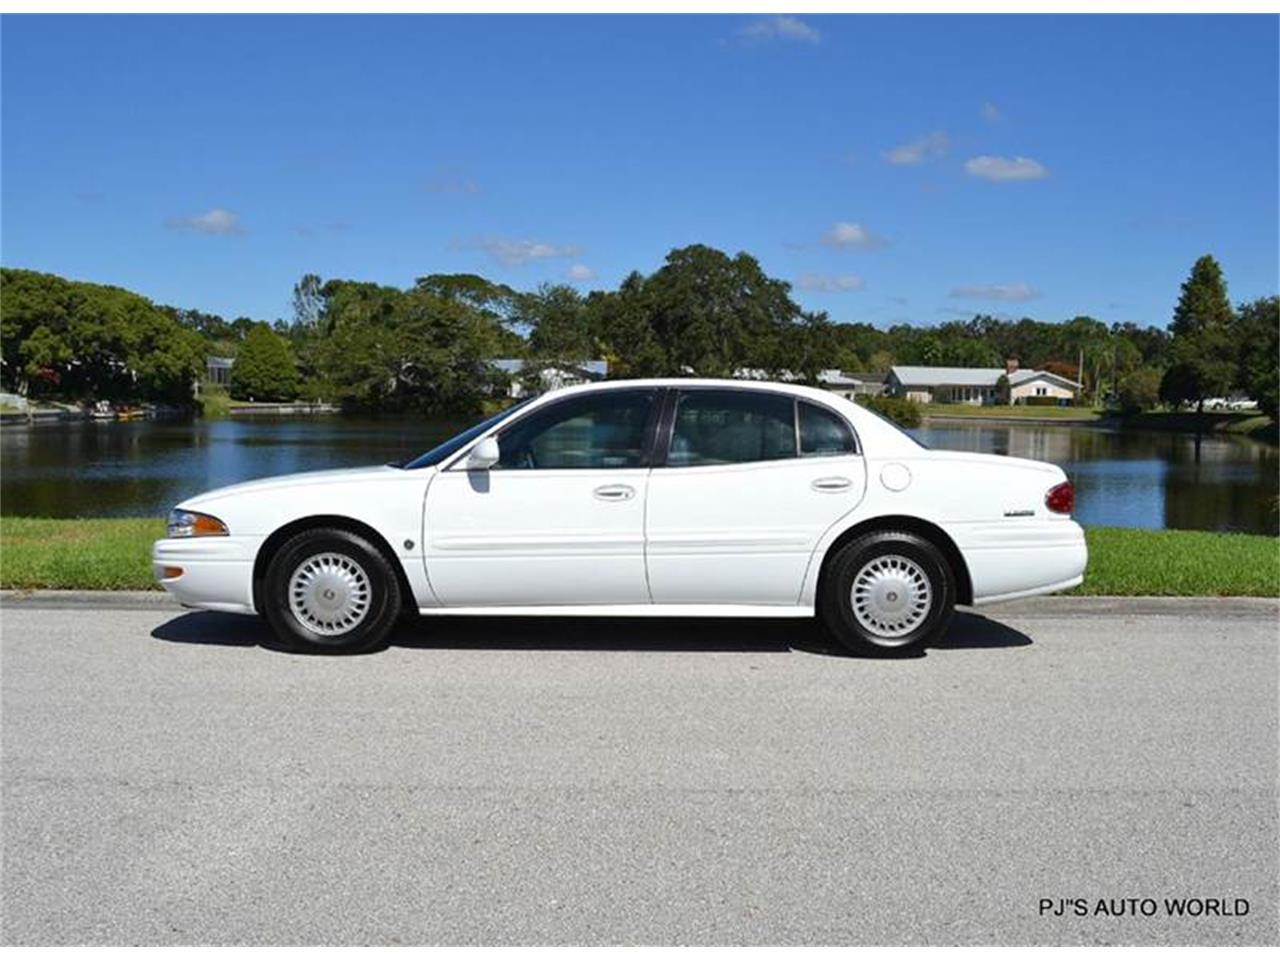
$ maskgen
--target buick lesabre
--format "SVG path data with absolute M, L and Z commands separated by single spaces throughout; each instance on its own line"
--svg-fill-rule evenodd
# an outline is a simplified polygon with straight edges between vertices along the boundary
M 1082 530 L 1071 518 L 1074 490 L 1059 466 L 1011 457 L 930 450 L 862 406 L 821 390 L 776 383 L 675 379 L 613 382 L 559 389 L 516 405 L 407 462 L 257 480 L 204 493 L 178 504 L 153 552 L 154 573 L 164 587 L 189 607 L 263 615 L 282 639 L 302 651 L 352 652 L 380 645 L 403 614 L 609 616 L 817 617 L 840 642 L 861 653 L 900 652 L 928 644 L 943 635 L 955 604 L 976 605 L 1066 589 L 1081 582 L 1087 557 Z

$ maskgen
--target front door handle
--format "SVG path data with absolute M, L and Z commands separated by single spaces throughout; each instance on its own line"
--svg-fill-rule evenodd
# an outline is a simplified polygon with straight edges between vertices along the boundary
M 624 501 L 632 499 L 635 494 L 634 488 L 625 484 L 615 484 L 596 487 L 593 492 L 595 498 L 606 501 Z
M 848 489 L 852 486 L 852 482 L 849 478 L 838 476 L 816 478 L 811 484 L 812 489 L 819 492 L 830 493 L 836 493 L 844 491 Z

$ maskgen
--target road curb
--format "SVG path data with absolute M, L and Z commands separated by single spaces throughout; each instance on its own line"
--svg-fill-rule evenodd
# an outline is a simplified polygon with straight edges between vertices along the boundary
M 972 608 L 977 614 L 998 618 L 1013 617 L 1112 616 L 1155 616 L 1280 617 L 1280 598 L 1161 597 L 1047 596 Z M 180 604 L 166 591 L 112 591 L 0 590 L 0 606 L 37 610 L 124 610 L 181 609 Z
M 181 605 L 166 591 L 89 591 L 63 590 L 0 590 L 0 606 L 11 606 L 29 609 L 141 610 L 152 609 L 181 609 Z

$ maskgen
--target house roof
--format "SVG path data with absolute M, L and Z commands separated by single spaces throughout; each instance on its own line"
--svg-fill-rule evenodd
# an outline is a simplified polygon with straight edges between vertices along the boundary
M 1076 381 L 1050 371 L 1038 370 L 1020 370 L 1009 376 L 1010 386 L 1016 386 L 1038 378 L 1043 378 L 1057 381 L 1068 386 L 1078 389 L 1083 385 Z
M 887 376 L 887 371 L 842 371 L 845 376 L 859 381 L 863 383 L 883 383 Z
M 818 381 L 824 385 L 835 386 L 847 386 L 854 387 L 862 385 L 864 381 L 853 375 L 837 369 L 824 369 L 818 373 Z
M 1001 375 L 1005 374 L 1005 369 L 1000 367 L 984 368 L 907 366 L 893 366 L 892 373 L 903 385 L 936 387 L 944 385 L 953 386 L 994 387 Z M 1040 377 L 1050 378 L 1078 388 L 1080 383 L 1047 371 L 1024 369 L 1008 375 L 1010 385 L 1015 386 Z
M 984 368 L 901 366 L 896 365 L 891 368 L 892 373 L 903 385 L 916 386 L 936 386 L 945 385 L 994 387 L 1000 375 L 1005 372 L 1003 368 Z
M 832 386 L 858 386 L 870 384 L 883 384 L 887 375 L 883 372 L 861 371 L 851 371 L 835 369 L 825 369 L 819 373 L 818 380 L 825 385 Z

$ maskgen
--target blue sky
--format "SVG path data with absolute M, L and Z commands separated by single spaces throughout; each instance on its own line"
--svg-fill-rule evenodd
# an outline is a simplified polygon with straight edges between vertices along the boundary
M 979 312 L 1060 320 L 1078 314 L 1164 326 L 1192 260 L 1208 251 L 1221 259 L 1234 301 L 1277 292 L 1279 17 L 680 16 L 676 17 L 3 17 L 0 251 L 4 263 L 128 287 L 164 303 L 266 319 L 289 315 L 292 283 L 305 272 L 407 285 L 426 272 L 478 272 L 521 288 L 567 279 L 583 289 L 614 286 L 629 270 L 653 271 L 672 247 L 697 242 L 756 255 L 769 273 L 796 283 L 795 299 L 838 320 L 930 325 Z

